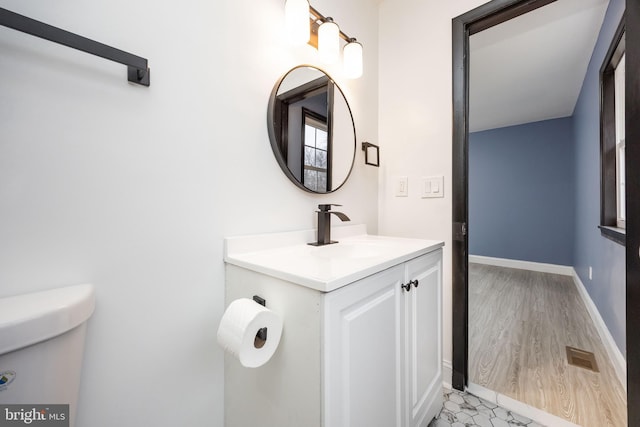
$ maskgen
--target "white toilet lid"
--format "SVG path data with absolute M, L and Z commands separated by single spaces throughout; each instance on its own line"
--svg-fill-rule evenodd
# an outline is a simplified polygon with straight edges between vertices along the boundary
M 0 355 L 37 343 L 64 333 L 76 327 L 88 319 L 93 313 L 95 306 L 94 288 L 92 284 L 82 284 L 67 287 L 15 296 L 0 298 Z

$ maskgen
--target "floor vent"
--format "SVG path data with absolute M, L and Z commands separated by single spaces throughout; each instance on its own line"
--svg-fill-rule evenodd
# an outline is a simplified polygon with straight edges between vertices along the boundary
M 567 346 L 566 348 L 567 358 L 569 364 L 596 372 L 599 372 L 599 370 L 593 353 Z

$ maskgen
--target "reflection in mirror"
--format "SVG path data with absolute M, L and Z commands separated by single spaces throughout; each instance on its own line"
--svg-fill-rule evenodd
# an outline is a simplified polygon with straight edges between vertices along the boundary
M 355 130 L 350 109 L 342 92 L 329 76 L 319 69 L 308 66 L 300 66 L 292 69 L 276 83 L 269 104 L 268 118 L 270 140 L 276 158 L 283 171 L 297 186 L 309 192 L 326 193 L 334 191 L 344 184 L 351 171 L 355 155 Z

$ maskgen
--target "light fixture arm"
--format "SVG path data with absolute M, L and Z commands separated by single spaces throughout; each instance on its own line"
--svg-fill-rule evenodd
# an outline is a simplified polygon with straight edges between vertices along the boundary
M 328 19 L 314 8 L 314 7 L 310 5 L 309 8 L 311 15 L 312 15 L 316 18 L 315 21 L 319 21 L 322 23 L 324 22 Z M 348 43 L 356 39 L 350 37 L 341 30 L 339 32 L 339 36 Z

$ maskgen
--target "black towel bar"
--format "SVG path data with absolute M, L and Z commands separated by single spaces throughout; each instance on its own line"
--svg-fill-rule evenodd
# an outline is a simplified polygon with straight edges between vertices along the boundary
M 132 54 L 44 23 L 24 16 L 8 10 L 0 8 L 0 25 L 38 37 L 75 49 L 116 62 L 120 63 L 128 67 L 128 81 L 145 86 L 150 86 L 150 72 L 147 59 Z

